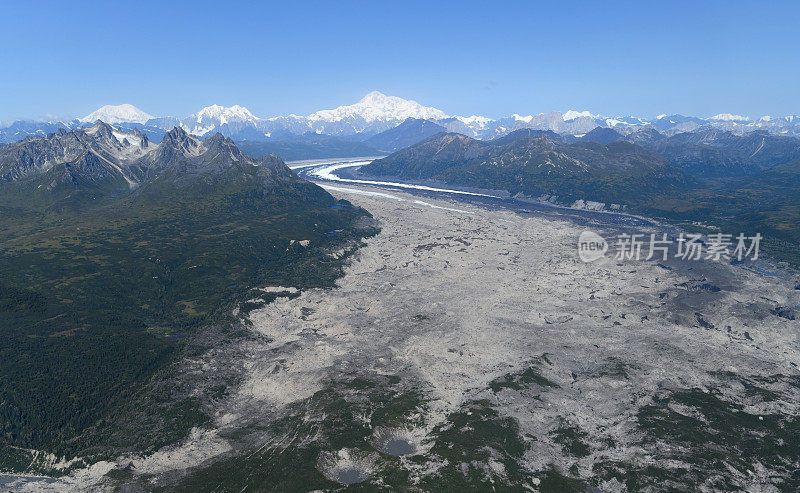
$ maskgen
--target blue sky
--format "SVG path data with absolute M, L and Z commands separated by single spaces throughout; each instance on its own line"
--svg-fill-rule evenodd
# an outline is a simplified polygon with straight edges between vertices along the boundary
M 230 2 L 40 2 L 0 1 L 0 119 L 82 116 L 104 104 L 131 103 L 154 115 L 185 116 L 209 104 L 242 104 L 259 116 L 309 112 L 354 102 L 372 89 L 414 100 L 452 114 L 479 114 L 491 117 L 574 109 L 610 115 L 677 113 L 706 116 L 728 111 L 749 116 L 800 114 L 798 27 L 800 2 L 513 2 L 509 3 L 377 2 L 246 3 Z

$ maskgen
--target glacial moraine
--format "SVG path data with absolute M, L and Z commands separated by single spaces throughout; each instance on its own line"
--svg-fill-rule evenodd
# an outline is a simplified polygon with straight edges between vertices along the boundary
M 796 443 L 800 411 L 798 321 L 777 315 L 776 308 L 800 305 L 796 274 L 786 271 L 778 278 L 737 266 L 713 262 L 600 260 L 585 264 L 576 257 L 576 240 L 586 228 L 610 237 L 627 228 L 660 232 L 654 223 L 605 214 L 562 211 L 523 213 L 505 206 L 345 183 L 325 184 L 332 193 L 372 212 L 383 230 L 355 254 L 335 289 L 309 290 L 251 311 L 244 322 L 251 335 L 236 346 L 207 353 L 198 360 L 198 369 L 211 373 L 238 365 L 241 382 L 220 401 L 212 423 L 181 445 L 144 458 L 128 457 L 60 480 L 60 487 L 143 488 L 166 491 L 336 489 L 347 483 L 364 489 L 418 487 L 424 490 L 458 490 L 485 487 L 550 491 L 673 489 L 797 489 L 800 455 Z M 405 455 L 387 444 L 398 436 L 417 449 Z M 127 476 L 105 474 L 131 463 Z

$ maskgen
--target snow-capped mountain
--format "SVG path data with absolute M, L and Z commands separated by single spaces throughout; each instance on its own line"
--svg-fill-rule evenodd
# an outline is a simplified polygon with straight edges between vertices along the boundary
M 313 132 L 331 135 L 351 136 L 359 134 L 366 138 L 395 127 L 409 118 L 437 121 L 449 118 L 444 112 L 436 108 L 424 106 L 414 101 L 394 96 L 389 96 L 374 90 L 354 104 L 340 106 L 333 109 L 321 110 L 306 116 L 293 115 L 271 118 L 269 123 L 261 126 L 270 134 Z
M 598 116 L 594 115 L 588 111 L 583 111 L 581 112 L 573 110 L 569 110 L 562 115 L 562 119 L 565 121 L 570 121 L 575 119 L 584 117 L 594 119 L 598 118 Z
M 607 127 L 611 128 L 619 126 L 640 126 L 647 125 L 651 123 L 644 119 L 629 115 L 630 116 L 605 118 L 604 120 Z
M 106 105 L 78 120 L 83 123 L 93 123 L 99 119 L 109 124 L 128 123 L 133 123 L 144 124 L 153 117 L 145 112 L 130 104 L 123 104 L 119 105 Z
M 447 118 L 446 114 L 439 109 L 423 106 L 415 101 L 407 100 L 393 96 L 388 96 L 378 91 L 374 91 L 369 93 L 356 103 L 351 105 L 340 106 L 331 110 L 322 110 L 307 116 L 308 120 L 313 121 L 337 122 L 349 119 L 361 119 L 368 123 L 379 121 L 403 121 L 409 118 L 432 120 L 438 120 Z
M 723 114 L 718 114 L 709 118 L 710 120 L 721 121 L 728 121 L 745 122 L 749 121 L 749 118 L 744 116 L 731 114 L 732 113 L 721 113 Z
M 523 115 L 517 114 L 495 119 L 477 115 L 467 116 L 450 115 L 434 107 L 424 106 L 418 102 L 373 91 L 366 95 L 356 103 L 318 111 L 305 116 L 293 114 L 266 118 L 256 116 L 246 108 L 238 105 L 230 106 L 211 105 L 181 120 L 166 116 L 154 117 L 129 104 L 103 107 L 83 118 L 67 122 L 45 122 L 17 121 L 0 128 L 0 143 L 20 140 L 29 135 L 45 135 L 62 128 L 71 129 L 94 123 L 98 119 L 125 129 L 138 128 L 152 140 L 156 141 L 177 125 L 190 133 L 201 137 L 219 133 L 234 140 L 257 141 L 291 139 L 309 132 L 362 141 L 399 125 L 410 118 L 430 121 L 445 128 L 449 132 L 461 133 L 470 137 L 487 140 L 499 137 L 519 129 L 547 130 L 566 135 L 581 136 L 597 128 L 610 128 L 622 134 L 627 134 L 645 127 L 650 127 L 668 135 L 684 132 L 694 132 L 702 128 L 713 128 L 740 134 L 760 130 L 779 135 L 800 136 L 800 116 L 775 117 L 766 116 L 753 120 L 745 116 L 728 113 L 721 113 L 708 118 L 662 114 L 651 120 L 633 116 L 605 116 L 586 110 L 572 110 Z
M 448 117 L 443 111 L 408 100 L 374 91 L 370 93 L 354 104 L 315 112 L 307 116 L 291 115 L 281 116 L 264 119 L 253 116 L 246 108 L 235 106 L 228 108 L 215 105 L 207 108 L 183 120 L 182 127 L 192 134 L 203 136 L 214 132 L 219 132 L 236 140 L 261 140 L 303 134 L 309 132 L 330 135 L 348 136 L 359 135 L 366 138 L 395 127 L 409 118 L 438 121 Z
M 517 114 L 513 114 L 509 117 L 484 122 L 480 125 L 466 124 L 471 132 L 461 132 L 474 138 L 485 139 L 497 138 L 519 129 L 549 130 L 557 133 L 570 134 L 584 134 L 599 126 L 607 126 L 603 118 L 586 111 L 581 112 L 570 110 L 565 113 L 557 111 L 524 116 Z
M 243 128 L 255 127 L 261 119 L 253 115 L 247 108 L 237 105 L 226 107 L 214 104 L 203 108 L 198 112 L 187 117 L 181 122 L 181 127 L 192 135 L 203 136 L 215 132 L 228 133 L 235 132 Z
M 468 126 L 474 126 L 480 128 L 484 128 L 493 121 L 491 118 L 475 115 L 471 115 L 473 116 L 465 117 L 457 116 L 453 118 L 458 120 L 462 123 Z

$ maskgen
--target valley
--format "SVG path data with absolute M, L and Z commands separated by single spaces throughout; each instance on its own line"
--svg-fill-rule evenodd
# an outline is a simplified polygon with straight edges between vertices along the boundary
M 650 126 L 624 135 L 612 129 L 598 127 L 583 136 L 560 135 L 548 130 L 520 129 L 494 140 L 484 141 L 453 133 L 439 133 L 352 171 L 353 177 L 372 182 L 412 182 L 420 185 L 478 191 L 530 201 L 564 206 L 619 211 L 655 218 L 706 234 L 719 229 L 763 233 L 765 247 L 774 258 L 800 266 L 800 211 L 797 206 L 800 159 L 800 139 L 757 132 L 740 135 L 708 127 L 666 136 Z
M 0 6 L 3 74 L 0 78 L 0 493 L 635 493 L 800 493 L 800 113 L 797 2 L 689 2 L 434 2 L 6 2 Z
M 389 188 L 351 182 L 319 182 L 332 193 L 372 212 L 382 231 L 350 258 L 334 289 L 302 289 L 299 296 L 287 287 L 269 287 L 278 297 L 270 304 L 241 314 L 241 336 L 190 358 L 184 371 L 201 383 L 231 378 L 227 392 L 211 401 L 209 421 L 196 427 L 180 445 L 166 447 L 150 455 L 125 455 L 80 469 L 54 483 L 26 483 L 21 489 L 90 488 L 158 491 L 335 489 L 344 482 L 361 489 L 418 487 L 427 490 L 485 487 L 563 491 L 706 487 L 714 489 L 776 488 L 787 492 L 797 487 L 798 452 L 792 438 L 798 432 L 798 366 L 797 322 L 774 314 L 777 306 L 800 307 L 796 274 L 765 263 L 765 272 L 780 272 L 778 277 L 718 262 L 619 262 L 610 257 L 588 265 L 577 259 L 575 244 L 579 232 L 589 228 L 608 237 L 627 230 L 660 231 L 658 224 L 625 216 L 546 207 L 531 210 L 496 199 L 422 190 Z M 318 172 L 336 164 L 316 163 Z

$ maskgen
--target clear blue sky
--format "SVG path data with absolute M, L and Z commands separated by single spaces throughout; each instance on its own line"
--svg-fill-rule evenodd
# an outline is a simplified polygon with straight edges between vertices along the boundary
M 372 89 L 414 100 L 452 114 L 480 114 L 492 117 L 570 109 L 587 110 L 607 115 L 677 113 L 707 116 L 726 111 L 750 116 L 800 114 L 800 2 L 713 2 L 693 1 L 464 3 L 344 2 L 271 4 L 227 2 L 29 2 L 1 0 L 0 5 L 0 120 L 51 115 L 81 117 L 103 104 L 131 103 L 154 115 L 185 116 L 209 104 L 242 104 L 259 116 L 309 112 L 354 102 Z

